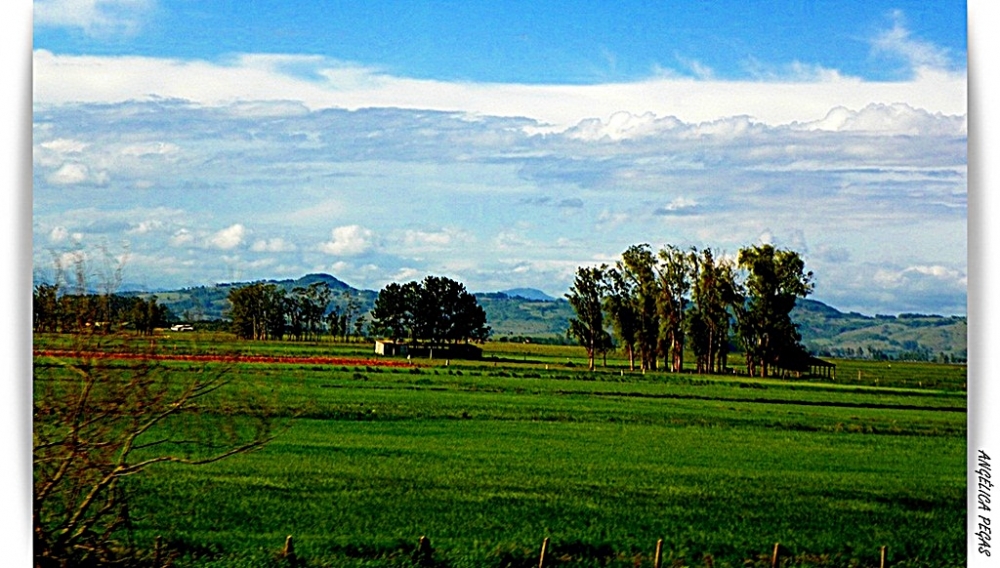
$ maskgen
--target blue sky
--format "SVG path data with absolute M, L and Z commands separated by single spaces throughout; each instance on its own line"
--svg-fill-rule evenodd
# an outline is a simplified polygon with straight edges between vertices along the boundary
M 816 297 L 839 308 L 872 314 L 907 312 L 965 313 L 967 281 L 966 18 L 964 2 L 692 2 L 673 7 L 654 2 L 597 3 L 518 2 L 486 3 L 219 2 L 132 0 L 41 0 L 34 2 L 34 258 L 37 276 L 44 278 L 82 252 L 98 279 L 104 249 L 125 261 L 125 280 L 150 289 L 234 280 L 294 277 L 313 271 L 327 271 L 356 286 L 378 289 L 387 282 L 445 273 L 479 292 L 528 285 L 561 296 L 579 265 L 611 261 L 631 243 L 711 247 L 732 255 L 743 245 L 768 242 L 800 251 L 816 275 Z

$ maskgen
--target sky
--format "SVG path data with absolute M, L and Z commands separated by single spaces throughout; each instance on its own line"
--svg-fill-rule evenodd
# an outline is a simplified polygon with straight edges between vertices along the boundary
M 579 266 L 613 262 L 629 244 L 710 248 L 732 257 L 744 246 L 766 243 L 798 251 L 814 275 L 814 297 L 839 309 L 870 314 L 967 313 L 967 150 L 966 7 L 964 2 L 749 2 L 524 2 L 203 2 L 192 0 L 35 0 L 33 37 L 33 260 L 36 279 L 49 280 L 83 254 L 93 280 L 106 279 L 109 262 L 123 264 L 126 285 L 151 290 L 327 272 L 356 287 L 373 289 L 430 274 L 454 277 L 476 292 L 529 286 L 562 297 Z

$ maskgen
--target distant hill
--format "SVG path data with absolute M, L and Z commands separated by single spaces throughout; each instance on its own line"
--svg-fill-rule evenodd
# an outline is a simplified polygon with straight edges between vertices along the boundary
M 238 282 L 234 283 L 221 283 L 210 286 L 191 287 L 172 291 L 155 292 L 158 302 L 166 306 L 177 316 L 186 321 L 207 321 L 227 318 L 230 307 L 228 296 L 232 289 L 251 282 Z M 363 312 L 371 311 L 377 292 L 366 290 L 359 290 L 328 274 L 309 274 L 297 279 L 268 280 L 264 282 L 275 284 L 288 292 L 297 287 L 307 287 L 313 283 L 324 282 L 333 292 L 332 305 L 347 304 L 343 297 L 345 293 L 360 300 Z M 155 294 L 141 294 L 146 296 Z
M 967 355 L 967 321 L 965 317 L 912 314 L 867 316 L 854 312 L 846 313 L 815 300 L 800 300 L 791 314 L 798 327 L 804 344 L 812 353 L 824 356 L 844 357 L 966 360 Z M 575 315 L 567 300 L 553 298 L 538 290 L 529 288 L 514 288 L 500 292 L 474 294 L 486 313 L 494 340 L 522 340 L 526 338 L 543 341 L 566 341 L 567 322 Z M 226 318 L 229 307 L 227 297 L 231 289 L 244 283 L 226 283 L 155 293 L 159 301 L 181 318 L 191 322 Z M 296 287 L 306 287 L 315 282 L 325 282 L 334 292 L 333 303 L 340 306 L 346 303 L 345 294 L 360 301 L 362 311 L 366 313 L 373 307 L 377 291 L 359 290 L 328 274 L 308 274 L 298 279 L 268 280 L 289 291 Z
M 507 291 L 497 293 L 476 293 L 477 300 L 486 313 L 488 323 L 491 327 L 493 339 L 502 340 L 531 338 L 562 342 L 567 341 L 566 334 L 569 319 L 575 315 L 568 301 L 552 299 L 533 299 L 510 295 Z
M 512 288 L 514 289 L 504 290 L 500 292 L 512 298 L 519 298 L 536 301 L 555 301 L 556 299 L 540 290 L 532 288 Z
M 791 315 L 798 326 L 804 344 L 812 353 L 841 357 L 864 357 L 880 358 L 884 357 L 925 360 L 934 358 L 965 361 L 967 357 L 967 317 L 912 314 L 866 316 L 855 312 L 844 313 L 818 301 L 808 300 L 799 300 Z

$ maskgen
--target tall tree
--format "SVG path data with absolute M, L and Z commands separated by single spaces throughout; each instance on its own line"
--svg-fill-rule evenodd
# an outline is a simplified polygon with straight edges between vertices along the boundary
M 400 284 L 392 282 L 380 291 L 376 299 L 371 313 L 372 319 L 371 332 L 377 336 L 387 337 L 395 341 L 399 341 L 409 338 L 413 329 L 415 314 L 410 310 L 417 300 L 418 286 L 417 282 L 410 282 L 406 284 Z
M 805 298 L 813 289 L 812 272 L 805 272 L 803 259 L 796 252 L 777 248 L 769 244 L 743 248 L 739 251 L 738 266 L 746 272 L 745 289 L 746 297 L 737 310 L 738 325 L 742 343 L 746 351 L 748 373 L 767 377 L 772 368 L 799 356 L 805 351 L 800 344 L 801 337 L 790 317 L 790 313 L 799 297 Z
M 656 267 L 658 279 L 657 310 L 660 322 L 659 350 L 665 358 L 665 366 L 672 372 L 681 372 L 683 365 L 683 356 L 685 340 L 684 333 L 684 314 L 687 303 L 687 296 L 691 286 L 691 273 L 696 253 L 683 251 L 672 245 L 666 245 L 658 254 L 660 261 Z
M 691 345 L 696 358 L 696 368 L 698 373 L 716 373 L 725 371 L 729 347 L 730 317 L 728 307 L 736 301 L 735 273 L 732 262 L 723 259 L 717 260 L 711 249 L 703 249 L 700 255 L 693 258 L 692 306 L 686 317 L 687 327 Z
M 591 371 L 595 369 L 595 355 L 605 349 L 608 343 L 607 336 L 603 323 L 602 299 L 604 295 L 605 267 L 578 267 L 574 283 L 566 297 L 576 313 L 576 317 L 569 320 L 568 334 L 576 339 L 586 350 L 588 358 L 588 366 Z
M 656 370 L 657 345 L 659 334 L 659 317 L 657 310 L 658 285 L 654 269 L 656 260 L 648 244 L 631 245 L 622 255 L 622 259 L 616 263 L 617 270 L 628 283 L 632 293 L 633 308 L 638 318 L 636 336 L 639 352 L 642 370 Z
M 257 340 L 280 339 L 284 336 L 286 320 L 285 292 L 272 283 L 257 282 L 234 288 L 230 291 L 228 296 L 231 306 L 230 318 L 233 332 L 240 338 Z
M 608 268 L 605 274 L 605 295 L 603 305 L 612 325 L 612 329 L 624 348 L 629 361 L 629 370 L 635 370 L 635 348 L 639 327 L 639 316 L 634 298 L 634 290 L 631 280 L 627 279 L 616 267 Z

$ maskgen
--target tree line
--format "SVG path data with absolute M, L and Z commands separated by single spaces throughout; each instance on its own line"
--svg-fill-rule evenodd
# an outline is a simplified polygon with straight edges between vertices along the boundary
M 727 371 L 727 361 L 732 345 L 737 343 L 745 355 L 747 374 L 766 377 L 777 368 L 794 368 L 808 357 L 789 315 L 798 297 L 804 298 L 813 290 L 812 273 L 804 270 L 804 262 L 796 252 L 767 245 L 744 247 L 733 260 L 708 249 L 683 249 L 668 244 L 655 253 L 647 243 L 628 247 L 614 264 L 578 268 L 570 291 L 566 296 L 576 315 L 569 323 L 568 334 L 586 349 L 591 370 L 598 355 L 604 355 L 617 344 L 628 356 L 630 369 L 656 370 L 660 358 L 666 371 L 681 372 L 686 347 L 694 354 L 697 373 L 719 373 Z
M 295 287 L 290 292 L 274 283 L 256 282 L 233 288 L 229 293 L 231 331 L 240 339 L 263 340 L 277 339 L 316 340 L 325 333 L 348 342 L 353 337 L 364 337 L 366 323 L 360 299 L 345 289 L 337 300 L 333 290 L 324 282 L 316 282 L 306 287 Z
M 121 328 L 134 329 L 138 334 L 149 335 L 156 328 L 176 319 L 167 307 L 159 303 L 155 295 L 147 298 L 114 294 L 78 293 L 63 293 L 59 284 L 37 284 L 33 290 L 33 330 L 37 332 L 64 333 L 87 331 L 98 331 L 109 333 Z

